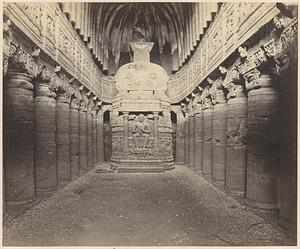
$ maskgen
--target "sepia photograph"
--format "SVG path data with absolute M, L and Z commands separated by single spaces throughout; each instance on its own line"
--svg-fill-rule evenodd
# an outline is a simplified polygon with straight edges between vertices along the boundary
M 297 246 L 297 199 L 298 39 L 298 2 L 156 2 L 37 2 L 11 2 L 2 3 L 3 36 L 2 41 L 2 212 L 2 246 L 7 247 L 86 246 L 109 247 L 183 247 L 282 246 Z

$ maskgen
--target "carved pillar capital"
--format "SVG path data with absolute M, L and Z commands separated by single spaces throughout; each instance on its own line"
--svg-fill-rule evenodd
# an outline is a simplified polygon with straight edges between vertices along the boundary
M 10 49 L 8 59 L 8 71 L 18 72 L 31 74 L 32 76 L 36 76 L 40 70 L 40 68 L 43 66 L 35 60 L 32 56 L 32 55 L 27 52 L 20 46 L 11 42 L 10 45 Z
M 235 64 L 232 68 L 224 73 L 225 77 L 223 81 L 222 82 L 223 87 L 228 91 L 227 98 L 228 99 L 237 97 L 242 96 L 244 96 L 244 81 L 243 81 L 240 73 L 236 65 Z
M 73 98 L 72 98 L 70 103 L 70 105 L 71 103 L 70 108 L 77 110 L 79 110 L 80 105 L 80 101 L 81 101 L 79 98 L 75 97 Z
M 211 81 L 211 86 L 209 90 L 211 97 L 213 106 L 214 105 L 222 103 L 225 103 L 226 101 L 226 100 L 222 84 L 222 79 L 220 78 L 214 81 Z
M 201 95 L 201 99 L 203 110 L 210 109 L 212 109 L 213 105 L 212 104 L 211 95 L 209 90 L 209 86 L 208 86 L 204 88 L 202 93 Z
M 83 100 L 81 100 L 80 103 L 79 110 L 83 112 L 87 112 L 87 105 L 85 101 Z
M 200 93 L 196 93 L 194 98 L 193 101 L 194 113 L 197 114 L 201 113 L 203 111 L 202 108 L 201 94 Z
M 91 99 L 90 98 L 87 104 L 87 110 L 90 115 L 94 109 L 95 105 L 94 101 Z
M 266 87 L 261 85 L 260 77 L 267 77 L 265 76 L 271 77 L 272 73 L 273 71 L 274 73 L 275 62 L 271 57 L 270 58 L 261 46 L 260 48 L 251 54 L 246 57 L 243 61 L 238 67 L 240 73 L 242 74 L 245 81 L 245 87 L 247 91 L 262 87 Z

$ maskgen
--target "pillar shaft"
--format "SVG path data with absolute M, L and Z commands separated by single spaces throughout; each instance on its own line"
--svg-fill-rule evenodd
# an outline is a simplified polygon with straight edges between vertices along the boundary
M 97 132 L 96 127 L 97 123 L 96 125 L 97 117 L 96 110 L 93 110 L 93 120 L 92 133 L 93 149 L 93 157 L 94 167 L 97 162 Z
M 247 177 L 246 200 L 249 205 L 265 209 L 273 209 L 278 207 L 278 188 L 279 184 L 278 179 L 278 108 L 278 97 L 277 93 L 273 87 L 271 78 L 267 75 L 261 75 L 256 81 L 261 88 L 249 91 L 248 96 L 248 139 L 247 162 Z
M 219 103 L 214 106 L 213 111 L 213 173 L 212 171 L 213 180 L 217 183 L 224 184 L 225 182 L 225 158 L 227 134 L 226 127 L 226 103 Z
M 63 95 L 59 93 L 57 97 L 56 108 L 56 124 L 57 128 L 56 133 L 57 155 L 57 169 L 58 181 L 59 183 L 63 182 L 67 182 L 71 180 L 70 154 L 70 112 L 69 101 L 68 97 L 65 92 Z
M 87 157 L 88 167 L 91 168 L 93 167 L 93 149 L 92 132 L 92 127 L 93 121 L 92 112 L 87 112 Z
M 82 101 L 80 106 L 79 113 L 79 168 L 81 173 L 85 171 L 86 171 L 87 167 L 87 110 L 85 105 L 83 101 Z
M 184 120 L 183 118 L 179 119 L 179 115 L 176 116 L 178 117 L 177 120 L 178 120 L 176 130 L 176 157 L 175 159 L 176 163 L 183 164 L 184 162 L 184 137 L 185 129 Z
M 39 193 L 46 193 L 54 191 L 57 187 L 58 181 L 57 177 L 56 154 L 57 150 L 56 149 L 56 94 L 49 90 L 49 85 L 45 83 L 37 81 L 36 84 L 35 111 L 35 147 L 34 151 L 35 169 L 35 175 L 36 191 Z
M 202 172 L 203 168 L 203 130 L 204 132 L 203 125 L 203 114 L 202 110 L 198 113 L 196 113 L 195 118 L 195 171 L 198 172 Z
M 213 113 L 212 109 L 205 109 L 203 112 L 203 126 L 204 130 L 203 135 L 203 174 L 209 177 L 213 176 L 212 175 L 212 137 Z
M 189 118 L 187 114 L 186 113 L 185 120 L 185 127 L 184 144 L 184 151 L 185 149 L 184 157 L 184 161 L 185 165 L 188 165 L 189 163 Z
M 11 71 L 8 71 L 4 80 L 4 131 L 4 172 L 5 194 L 5 201 L 10 204 L 16 204 L 29 202 L 34 199 L 34 163 L 33 152 L 34 132 L 33 128 L 34 122 L 34 110 L 32 77 L 26 73 L 19 73 Z
M 190 115 L 189 118 L 189 165 L 190 167 L 194 167 L 194 163 L 195 145 L 195 117 L 194 115 Z
M 71 100 L 70 113 L 70 158 L 71 178 L 74 179 L 79 175 L 79 110 L 80 99 L 75 98 Z
M 227 122 L 227 133 L 226 156 L 226 174 L 225 178 L 226 188 L 230 193 L 244 195 L 245 191 L 246 171 L 246 150 L 247 128 L 247 99 L 242 92 L 241 95 L 233 98 L 228 99 L 226 116 Z
M 104 149 L 103 126 L 103 114 L 101 110 L 99 110 L 97 116 L 97 158 L 98 162 L 104 162 Z

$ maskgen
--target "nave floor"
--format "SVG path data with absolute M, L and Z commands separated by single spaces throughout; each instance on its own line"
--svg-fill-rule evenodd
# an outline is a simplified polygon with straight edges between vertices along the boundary
M 112 173 L 96 173 L 97 167 L 76 180 L 13 220 L 4 230 L 3 246 L 9 246 L 139 246 L 197 246 L 220 245 L 226 246 L 235 245 L 293 245 L 293 241 L 289 240 L 278 228 L 268 223 L 241 204 L 184 166 L 177 165 L 175 170 L 164 173 L 136 173 L 132 174 L 124 173 L 120 174 Z M 103 164 L 98 167 L 107 166 Z

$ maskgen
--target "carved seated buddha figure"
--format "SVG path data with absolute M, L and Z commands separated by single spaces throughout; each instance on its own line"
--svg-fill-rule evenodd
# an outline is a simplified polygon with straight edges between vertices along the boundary
M 134 144 L 136 149 L 145 149 L 147 145 L 149 138 L 150 131 L 147 123 L 143 114 L 139 114 L 137 118 L 137 120 L 135 120 L 133 127 L 133 138 Z

